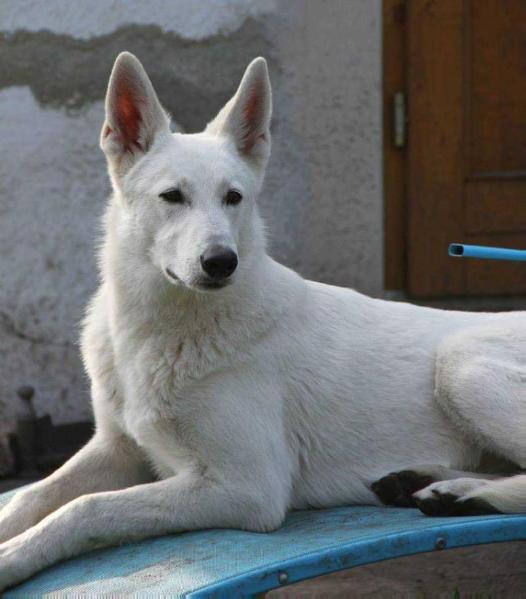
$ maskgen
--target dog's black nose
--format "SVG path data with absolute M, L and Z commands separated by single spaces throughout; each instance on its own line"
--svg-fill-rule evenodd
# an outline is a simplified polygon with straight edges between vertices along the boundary
M 216 280 L 224 279 L 230 276 L 235 270 L 237 266 L 238 260 L 236 253 L 231 249 L 219 245 L 215 245 L 206 249 L 200 258 L 202 267 L 209 277 Z

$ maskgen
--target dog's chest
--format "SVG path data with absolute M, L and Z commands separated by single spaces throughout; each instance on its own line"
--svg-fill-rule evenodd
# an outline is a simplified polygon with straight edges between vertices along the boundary
M 161 395 L 163 391 L 152 388 L 150 393 L 141 399 L 138 395 L 131 393 L 126 394 L 121 413 L 121 422 L 126 433 L 135 440 L 145 453 L 154 467 L 161 477 L 168 477 L 192 465 L 196 460 L 183 432 L 186 428 L 194 426 L 194 418 L 188 414 L 187 405 L 188 395 L 180 393 L 174 395 L 169 403 Z
M 199 411 L 196 407 L 196 387 L 203 387 L 203 381 L 210 372 L 217 368 L 220 359 L 204 340 L 192 338 L 154 340 L 143 341 L 136 349 L 132 358 L 127 360 L 119 369 L 123 395 L 121 418 L 123 428 L 144 450 L 161 476 L 170 476 L 196 462 L 195 452 L 190 449 L 191 441 L 185 436 L 184 431 L 199 429 Z
M 169 477 L 185 470 L 199 468 L 199 458 L 182 432 L 185 427 L 185 418 L 176 419 L 158 418 L 158 414 L 153 411 L 145 411 L 141 414 L 136 414 L 128 408 L 126 412 L 125 422 L 128 434 L 133 437 L 148 457 L 150 462 L 161 478 Z

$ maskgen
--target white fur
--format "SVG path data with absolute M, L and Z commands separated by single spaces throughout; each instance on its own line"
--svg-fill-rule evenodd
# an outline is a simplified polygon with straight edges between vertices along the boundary
M 101 285 L 88 309 L 82 339 L 83 358 L 91 380 L 97 432 L 91 442 L 51 477 L 18 494 L 0 514 L 0 588 L 16 583 L 41 568 L 94 547 L 182 530 L 221 526 L 266 531 L 279 527 L 289 509 L 378 502 L 369 484 L 389 472 L 425 463 L 451 468 L 476 470 L 484 448 L 526 467 L 525 315 L 449 312 L 368 298 L 354 291 L 306 281 L 266 255 L 263 230 L 256 203 L 270 149 L 271 94 L 265 62 L 261 58 L 251 64 L 236 95 L 202 134 L 170 134 L 167 119 L 139 62 L 128 53 L 118 57 L 108 89 L 107 118 L 101 137 L 114 187 L 105 218 L 105 238 L 101 253 Z M 215 291 L 204 291 L 200 254 L 217 241 L 238 253 L 239 265 L 228 286 Z M 167 204 L 158 195 L 176 186 L 185 191 L 187 204 Z M 139 107 L 140 120 L 129 122 L 121 94 L 128 94 Z M 233 187 L 244 195 L 239 206 L 224 206 L 224 194 Z M 525 510 L 524 494 L 513 493 L 513 499 L 495 504 Z M 167 268 L 178 276 L 177 282 L 167 275 Z M 509 493 L 504 483 L 498 498 Z
M 449 480 L 445 480 L 433 483 L 414 494 L 420 500 L 425 500 L 432 499 L 435 495 L 446 494 L 450 494 L 458 497 L 462 500 L 470 496 L 474 496 L 474 492 L 478 491 L 492 482 L 478 478 L 469 478 L 458 478 Z M 476 496 L 480 496 L 479 492 Z
M 471 491 L 462 498 L 467 499 L 474 497 L 483 500 L 497 508 L 501 513 L 517 514 L 526 512 L 526 475 L 518 475 L 511 477 L 488 482 L 480 491 L 476 492 Z
M 526 475 L 518 475 L 505 478 L 484 480 L 469 474 L 469 477 L 444 480 L 433 483 L 413 495 L 419 500 L 425 501 L 441 495 L 452 495 L 457 497 L 456 502 L 460 503 L 474 498 L 484 501 L 503 513 L 514 514 L 524 513 L 526 509 Z

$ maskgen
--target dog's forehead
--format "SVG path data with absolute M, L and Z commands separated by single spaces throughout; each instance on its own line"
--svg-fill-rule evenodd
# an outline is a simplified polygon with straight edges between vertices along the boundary
M 158 151 L 152 161 L 155 165 L 156 175 L 162 177 L 166 176 L 171 177 L 183 178 L 190 181 L 196 181 L 237 178 L 242 177 L 246 166 L 237 153 L 233 144 L 221 137 L 202 134 L 173 134 Z
M 200 134 L 171 134 L 158 142 L 127 176 L 124 187 L 124 193 L 130 197 L 153 194 L 157 195 L 169 188 L 181 186 L 194 193 L 206 195 L 224 193 L 227 186 L 238 188 L 247 194 L 258 186 L 257 174 L 238 153 L 233 143 L 228 138 L 202 133 Z

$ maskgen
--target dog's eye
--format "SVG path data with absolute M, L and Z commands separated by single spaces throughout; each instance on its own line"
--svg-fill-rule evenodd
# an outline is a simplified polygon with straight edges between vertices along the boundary
M 235 190 L 229 190 L 226 195 L 224 199 L 226 205 L 236 205 L 240 203 L 242 199 L 242 194 Z
M 183 204 L 185 201 L 185 197 L 181 190 L 176 188 L 176 189 L 169 190 L 160 194 L 159 193 L 159 197 L 168 202 L 171 203 Z

